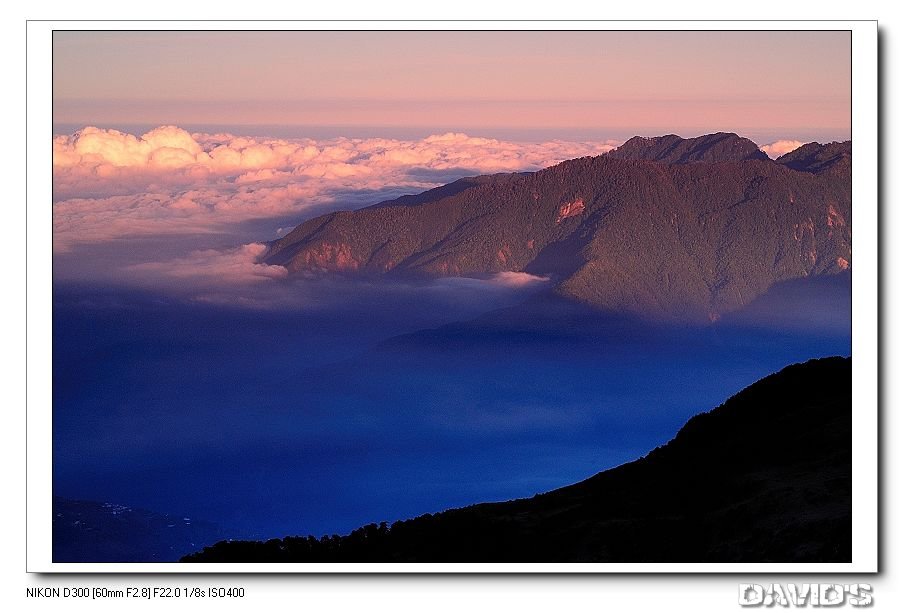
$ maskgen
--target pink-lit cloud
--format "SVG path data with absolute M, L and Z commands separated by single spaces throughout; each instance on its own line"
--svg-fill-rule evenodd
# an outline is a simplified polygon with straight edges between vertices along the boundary
M 800 147 L 805 143 L 795 140 L 780 140 L 773 143 L 761 146 L 760 149 L 770 157 L 775 159 Z
M 253 309 L 294 308 L 301 306 L 317 306 L 325 308 L 346 296 L 374 290 L 375 286 L 367 279 L 335 279 L 304 276 L 292 279 L 285 267 L 263 263 L 267 245 L 259 243 L 250 243 L 233 248 L 194 250 L 183 256 L 125 266 L 116 276 L 119 281 L 140 286 L 164 287 L 194 301 Z M 458 302 L 477 304 L 493 304 L 508 297 L 538 290 L 549 282 L 549 278 L 521 272 L 501 272 L 486 278 L 471 278 L 459 277 L 431 279 L 426 281 L 400 280 L 379 286 L 380 291 L 415 302 L 429 300 L 445 303 Z M 283 279 L 286 283 L 273 283 Z
M 221 250 L 208 249 L 191 252 L 185 258 L 177 258 L 161 262 L 151 262 L 129 266 L 128 270 L 133 274 L 176 279 L 189 279 L 194 283 L 205 283 L 213 285 L 241 285 L 285 278 L 289 273 L 284 267 L 262 263 L 261 259 L 267 248 L 265 244 L 251 243 L 233 249 Z
M 73 134 L 53 137 L 54 207 L 54 250 L 64 251 L 81 242 L 97 242 L 138 235 L 222 232 L 232 224 L 249 220 L 294 215 L 302 217 L 313 208 L 332 204 L 354 193 L 398 191 L 413 194 L 467 174 L 536 170 L 566 159 L 605 152 L 618 143 L 552 141 L 541 143 L 516 143 L 452 133 L 431 136 L 421 140 L 401 140 L 381 138 L 279 139 L 217 134 L 191 133 L 174 126 L 163 126 L 139 136 L 89 126 Z
M 491 279 L 492 282 L 503 287 L 517 288 L 533 286 L 539 284 L 545 283 L 549 281 L 548 277 L 532 275 L 524 272 L 504 271 L 495 274 Z

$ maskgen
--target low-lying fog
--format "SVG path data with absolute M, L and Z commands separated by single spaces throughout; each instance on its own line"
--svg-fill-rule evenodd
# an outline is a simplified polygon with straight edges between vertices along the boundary
M 58 281 L 54 293 L 54 494 L 62 497 L 113 502 L 217 522 L 238 538 L 345 532 L 367 522 L 398 519 L 472 503 L 526 496 L 567 484 L 637 457 L 671 438 L 690 415 L 712 408 L 748 384 L 788 364 L 820 356 L 850 353 L 850 275 L 793 283 L 776 289 L 749 309 L 706 328 L 658 325 L 605 317 L 548 297 L 548 282 L 518 275 L 484 280 L 450 279 L 419 283 L 337 279 L 277 280 L 256 285 L 247 294 L 177 281 L 174 287 L 94 286 Z

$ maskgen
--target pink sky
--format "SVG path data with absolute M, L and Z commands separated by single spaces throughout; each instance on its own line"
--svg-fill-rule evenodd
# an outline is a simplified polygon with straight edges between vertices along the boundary
M 850 138 L 850 35 L 846 32 L 54 32 L 54 123 L 112 126 L 130 124 L 179 124 L 421 127 L 429 132 L 534 129 L 612 131 L 611 137 L 672 132 L 687 136 L 722 130 L 748 135 L 762 144 L 780 139 L 827 140 Z
M 470 174 L 536 170 L 570 158 L 601 154 L 631 136 L 673 133 L 688 137 L 716 131 L 733 131 L 753 139 L 774 157 L 809 141 L 850 139 L 850 36 L 846 33 L 814 32 L 54 32 L 54 251 L 77 261 L 89 246 L 132 245 L 124 237 L 183 237 L 149 260 L 121 267 L 125 277 L 186 275 L 261 283 L 280 278 L 284 271 L 258 263 L 262 241 L 276 238 L 303 219 L 336 208 L 356 208 L 405 193 L 415 193 Z M 506 278 L 496 282 L 516 285 L 525 279 Z M 216 248 L 197 248 L 200 236 Z

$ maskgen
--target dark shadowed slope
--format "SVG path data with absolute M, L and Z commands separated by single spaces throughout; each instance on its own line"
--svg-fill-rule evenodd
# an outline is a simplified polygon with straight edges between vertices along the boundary
M 630 141 L 609 155 L 567 161 L 541 171 L 467 179 L 421 194 L 355 211 L 333 213 L 307 221 L 271 245 L 265 261 L 302 273 L 325 271 L 433 276 L 478 276 L 513 270 L 551 278 L 558 293 L 582 303 L 612 311 L 697 321 L 713 320 L 750 302 L 776 282 L 846 270 L 851 266 L 851 197 L 850 164 L 825 162 L 832 172 L 809 172 L 812 164 L 801 162 L 803 170 L 767 159 L 751 142 L 729 133 L 686 140 L 674 137 Z
M 693 417 L 670 442 L 638 460 L 601 473 L 582 482 L 528 499 L 477 505 L 395 523 L 365 526 L 344 537 L 292 537 L 264 542 L 231 541 L 219 543 L 184 559 L 193 562 L 389 562 L 568 561 L 631 562 L 842 562 L 851 560 L 851 360 L 842 358 L 826 358 L 788 367 L 755 383 L 710 412 Z

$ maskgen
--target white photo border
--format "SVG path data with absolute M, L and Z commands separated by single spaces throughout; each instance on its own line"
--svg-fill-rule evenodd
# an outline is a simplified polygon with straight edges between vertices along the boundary
M 27 571 L 45 573 L 523 573 L 878 573 L 878 528 L 879 321 L 878 180 L 878 24 L 874 21 L 469 21 L 27 21 L 27 147 L 26 238 L 27 276 L 26 429 Z M 851 128 L 853 155 L 853 226 L 858 227 L 852 242 L 857 258 L 852 297 L 853 413 L 853 524 L 852 563 L 801 564 L 791 563 L 529 563 L 478 563 L 218 564 L 73 564 L 52 563 L 52 423 L 52 257 L 52 156 L 52 31 L 61 30 L 419 30 L 439 30 L 774 30 L 785 31 L 826 30 L 851 32 L 852 73 Z

